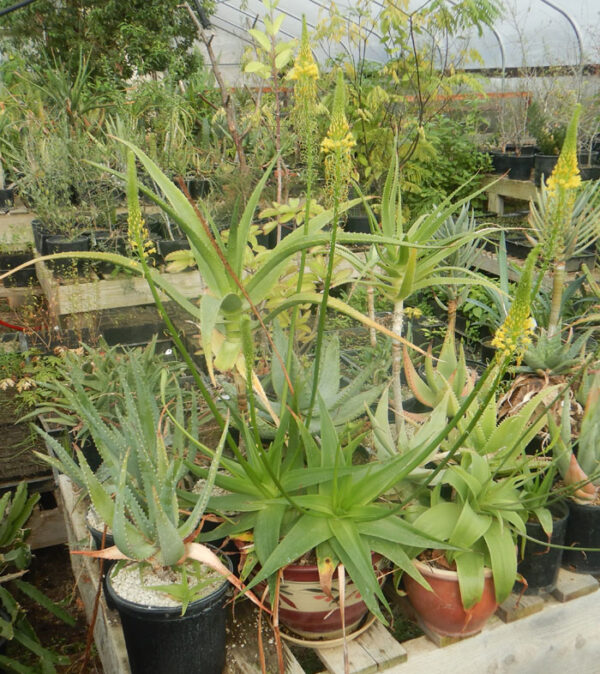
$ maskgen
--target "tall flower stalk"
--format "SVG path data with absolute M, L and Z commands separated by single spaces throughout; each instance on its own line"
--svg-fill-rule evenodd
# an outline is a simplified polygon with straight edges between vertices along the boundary
M 553 280 L 550 313 L 548 323 L 548 337 L 554 336 L 560 329 L 560 310 L 566 274 L 566 261 L 567 253 L 566 238 L 569 234 L 568 229 L 572 222 L 577 193 L 581 180 L 577 162 L 577 128 L 581 107 L 577 105 L 568 126 L 564 143 L 557 164 L 542 190 L 542 198 L 547 200 L 544 210 L 546 221 L 543 225 L 541 240 L 544 252 L 543 269 L 552 268 Z
M 337 235 L 339 220 L 339 204 L 347 198 L 349 184 L 353 170 L 352 149 L 356 144 L 348 123 L 345 112 L 346 95 L 343 75 L 342 71 L 338 69 L 332 109 L 330 125 L 326 136 L 321 143 L 321 150 L 324 155 L 324 160 L 326 183 L 326 189 L 333 207 L 333 213 L 327 270 L 324 282 L 322 300 L 320 305 L 315 346 L 313 385 L 307 425 L 308 427 L 316 399 L 328 297 L 333 273 Z
M 319 75 L 318 67 L 313 56 L 305 18 L 303 14 L 300 47 L 294 64 L 287 77 L 294 83 L 294 103 L 291 116 L 293 126 L 298 138 L 303 158 L 306 165 L 306 185 L 305 204 L 303 220 L 303 234 L 308 237 L 313 184 L 315 176 L 315 160 L 318 128 L 317 123 L 317 83 Z M 294 308 L 290 324 L 290 336 L 286 358 L 286 369 L 290 370 L 292 359 L 295 328 L 300 310 L 299 305 Z M 298 294 L 302 291 L 306 262 L 306 249 L 302 249 L 298 269 L 296 290 Z M 282 404 L 285 405 L 287 391 L 284 391 Z

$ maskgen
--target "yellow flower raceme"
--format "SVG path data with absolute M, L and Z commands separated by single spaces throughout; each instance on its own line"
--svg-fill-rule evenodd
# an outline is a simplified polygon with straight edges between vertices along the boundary
M 517 363 L 519 363 L 523 354 L 531 344 L 535 323 L 533 319 L 529 316 L 524 318 L 509 314 L 502 326 L 498 329 L 492 341 L 492 346 L 498 350 L 498 354 L 501 359 L 517 355 Z
M 563 146 L 555 167 L 546 184 L 549 192 L 552 197 L 559 196 L 556 191 L 576 189 L 581 183 L 581 179 L 577 159 L 577 127 L 580 110 L 580 106 L 577 106 L 568 126 Z
M 333 139 L 328 137 L 324 138 L 321 144 L 321 149 L 324 154 L 338 150 L 343 151 L 352 149 L 356 144 L 353 134 L 349 132 L 344 138 L 338 139 Z
M 146 260 L 152 254 L 156 253 L 156 248 L 154 243 L 150 238 L 149 231 L 139 209 L 134 208 L 130 210 L 128 217 L 128 235 L 130 244 L 133 250 L 138 250 L 138 245 L 141 245 L 141 249 Z
M 300 48 L 293 67 L 287 77 L 294 82 L 294 103 L 291 116 L 309 171 L 312 172 L 313 158 L 316 153 L 317 137 L 317 80 L 319 76 L 319 71 L 312 54 L 305 18 L 303 17 Z
M 338 69 L 337 79 L 331 116 L 331 122 L 326 136 L 321 143 L 321 150 L 325 157 L 325 172 L 328 194 L 331 202 L 345 200 L 353 170 L 352 149 L 356 143 L 345 114 L 345 91 L 343 73 Z
M 548 210 L 549 215 L 545 230 L 545 234 L 542 241 L 544 250 L 544 259 L 546 265 L 560 257 L 564 248 L 564 243 L 568 225 L 571 220 L 576 197 L 577 189 L 581 183 L 581 179 L 577 161 L 577 125 L 581 107 L 577 105 L 568 126 L 563 146 L 556 165 L 552 173 L 546 182 L 546 189 L 548 200 Z
M 519 365 L 523 355 L 531 344 L 535 323 L 530 312 L 533 271 L 538 254 L 537 248 L 531 252 L 527 259 L 508 314 L 504 322 L 497 331 L 492 341 L 492 346 L 497 349 L 497 359 L 501 361 L 515 357 Z
M 318 79 L 319 73 L 316 63 L 304 62 L 304 63 L 299 59 L 287 75 L 287 79 L 292 80 L 300 80 L 304 78 L 311 79 Z

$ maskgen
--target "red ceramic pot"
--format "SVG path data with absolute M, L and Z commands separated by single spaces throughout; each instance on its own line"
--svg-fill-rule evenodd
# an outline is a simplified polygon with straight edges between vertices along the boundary
M 432 587 L 433 592 L 427 590 L 409 576 L 404 575 L 404 586 L 411 604 L 427 628 L 442 635 L 455 636 L 468 636 L 478 633 L 497 608 L 493 579 L 491 569 L 486 569 L 483 595 L 479 602 L 469 609 L 463 609 L 457 573 L 449 570 L 436 568 L 432 565 L 415 560 L 415 565 Z
M 322 639 L 334 639 L 343 635 L 341 615 L 337 600 L 340 596 L 336 573 L 332 586 L 333 603 L 323 592 L 319 583 L 318 566 L 312 565 L 290 564 L 285 568 L 280 586 L 279 621 L 294 633 L 304 638 L 313 640 Z M 368 610 L 353 582 L 346 575 L 345 602 L 345 626 L 347 635 L 358 627 L 368 611 Z M 383 570 L 385 559 L 375 555 L 372 562 L 382 584 L 385 577 Z

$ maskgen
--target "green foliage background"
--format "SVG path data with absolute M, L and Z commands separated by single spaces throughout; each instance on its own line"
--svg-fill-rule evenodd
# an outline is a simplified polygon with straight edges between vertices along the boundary
M 65 0 L 61 3 L 50 0 L 38 0 L 30 5 L 5 16 L 2 20 L 4 51 L 15 50 L 31 63 L 45 63 L 50 58 L 76 72 L 78 65 L 80 52 L 90 57 L 96 75 L 111 80 L 127 80 L 135 71 L 142 75 L 165 70 L 175 71 L 179 77 L 187 76 L 199 65 L 200 55 L 190 49 L 196 36 L 196 29 L 186 10 L 180 6 L 179 0 L 127 0 Z M 13 0 L 0 0 L 0 9 L 14 5 Z M 212 7 L 211 0 L 201 0 L 208 13 Z

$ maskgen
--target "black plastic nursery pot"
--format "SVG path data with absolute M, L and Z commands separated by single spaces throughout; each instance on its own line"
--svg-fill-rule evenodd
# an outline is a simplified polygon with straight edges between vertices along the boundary
M 532 170 L 534 166 L 534 156 L 519 154 L 495 152 L 491 154 L 493 172 L 497 174 L 507 174 L 507 177 L 514 180 L 530 180 Z
M 89 236 L 81 235 L 74 237 L 69 237 L 61 235 L 47 236 L 45 243 L 45 254 L 88 251 L 90 244 Z M 79 274 L 85 267 L 87 261 L 74 258 L 66 258 L 55 260 L 49 260 L 48 264 L 58 275 Z
M 589 166 L 587 167 L 581 167 L 580 169 L 581 181 L 592 180 L 596 180 L 600 179 L 600 166 Z
M 47 251 L 46 248 L 46 240 L 50 234 L 49 228 L 39 219 L 34 219 L 31 223 L 33 234 L 35 247 L 40 255 L 45 255 Z
M 181 607 L 159 607 L 136 604 L 117 595 L 112 586 L 110 574 L 106 575 L 105 591 L 119 613 L 123 629 L 132 674 L 220 674 L 225 666 L 226 612 L 225 604 L 229 582 L 224 580 L 222 586 L 211 594 L 189 604 L 184 616 L 181 615 Z
M 523 556 L 518 563 L 518 573 L 524 577 L 528 585 L 523 594 L 534 595 L 551 592 L 556 585 L 557 579 L 563 556 L 563 549 L 552 547 L 526 540 Z M 565 503 L 556 503 L 550 507 L 553 517 L 553 529 L 549 544 L 562 546 L 564 542 L 569 514 L 569 509 Z M 526 526 L 527 535 L 540 541 L 546 541 L 547 537 L 540 523 L 536 521 L 527 521 Z M 520 591 L 520 584 L 516 585 L 516 592 Z
M 567 568 L 576 572 L 592 574 L 600 574 L 600 505 L 585 504 L 569 500 L 568 505 L 570 511 L 564 544 L 574 549 L 564 550 L 562 565 Z M 581 548 L 595 548 L 595 551 L 581 550 Z
M 37 277 L 35 267 L 32 265 L 23 269 L 14 272 L 3 280 L 4 286 L 9 286 L 26 287 L 31 284 L 37 283 Z M 12 253 L 14 254 L 0 256 L 0 275 L 32 259 L 31 253 Z
M 366 214 L 349 214 L 347 220 L 343 228 L 345 232 L 352 233 L 364 233 L 371 234 L 371 229 L 369 219 Z
M 169 254 L 173 252 L 183 250 L 190 249 L 190 245 L 187 238 L 177 238 L 175 239 L 160 239 L 158 242 L 158 250 L 161 256 L 164 258 Z
M 0 189 L 0 210 L 10 210 L 14 205 L 14 191 L 11 187 L 10 189 Z
M 91 249 L 104 253 L 113 253 L 124 256 L 128 256 L 128 244 L 127 237 L 123 234 L 116 233 L 109 230 L 96 230 L 92 232 L 91 241 Z M 110 262 L 98 261 L 93 263 L 94 267 L 98 273 L 106 276 L 111 274 L 117 268 Z
M 541 186 L 542 176 L 545 181 L 550 176 L 558 160 L 558 155 L 551 155 L 535 154 L 534 173 L 534 181 L 537 186 Z

